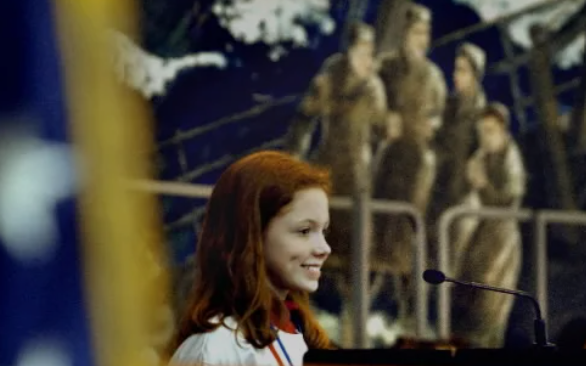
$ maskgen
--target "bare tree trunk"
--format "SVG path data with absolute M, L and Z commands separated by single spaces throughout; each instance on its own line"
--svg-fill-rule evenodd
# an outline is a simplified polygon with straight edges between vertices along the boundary
M 569 133 L 569 138 L 572 168 L 577 182 L 582 182 L 582 187 L 578 188 L 578 208 L 583 208 L 586 203 L 586 172 L 585 163 L 586 158 L 586 50 L 583 55 L 582 70 L 579 87 L 576 93 L 576 97 L 572 112 Z
M 375 26 L 377 41 L 377 53 L 390 51 L 398 48 L 403 37 L 403 31 L 405 19 L 405 13 L 410 0 L 381 0 L 378 9 L 378 15 Z
M 558 124 L 557 100 L 554 93 L 554 85 L 551 72 L 551 53 L 549 33 L 543 26 L 535 26 L 530 30 L 534 46 L 530 60 L 530 75 L 536 108 L 541 128 L 542 143 L 548 159 L 544 167 L 552 173 L 545 176 L 551 181 L 546 183 L 550 188 L 551 194 L 550 198 L 552 206 L 566 210 L 577 210 L 577 204 L 572 175 L 570 171 L 566 148 Z M 573 244 L 578 238 L 578 232 L 569 227 L 564 233 L 564 237 Z
M 525 132 L 527 123 L 526 124 L 525 111 L 522 103 L 523 97 L 519 83 L 518 70 L 512 68 L 508 70 L 510 85 L 514 103 L 514 112 L 520 127 L 520 132 Z M 505 54 L 507 59 L 516 57 L 515 56 L 513 45 L 511 40 L 504 26 L 499 26 L 499 31 Z
M 582 75 L 579 88 L 576 94 L 576 99 L 573 107 L 570 131 L 572 151 L 577 154 L 586 154 L 586 50 L 583 55 Z

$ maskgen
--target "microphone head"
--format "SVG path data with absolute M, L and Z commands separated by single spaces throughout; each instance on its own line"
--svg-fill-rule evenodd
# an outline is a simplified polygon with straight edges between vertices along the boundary
M 423 275 L 423 279 L 427 282 L 431 284 L 438 284 L 443 283 L 446 279 L 446 277 L 444 273 L 440 271 L 428 269 L 424 271 Z

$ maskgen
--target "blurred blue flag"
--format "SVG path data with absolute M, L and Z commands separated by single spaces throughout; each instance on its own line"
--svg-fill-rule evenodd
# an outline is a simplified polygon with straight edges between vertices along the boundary
M 84 298 L 80 239 L 77 232 L 76 187 L 73 159 L 68 132 L 67 108 L 60 61 L 60 55 L 53 11 L 54 4 L 48 0 L 2 0 L 0 4 L 0 34 L 2 50 L 0 60 L 0 365 L 48 365 L 94 365 L 88 316 Z

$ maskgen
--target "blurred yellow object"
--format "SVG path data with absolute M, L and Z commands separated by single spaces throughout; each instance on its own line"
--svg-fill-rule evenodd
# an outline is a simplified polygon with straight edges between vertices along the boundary
M 130 365 L 151 365 L 158 361 L 152 346 L 151 324 L 168 301 L 168 272 L 159 268 L 166 268 L 166 259 L 163 253 L 162 227 L 156 198 L 150 193 L 127 189 L 128 181 L 150 178 L 152 173 L 149 159 L 153 144 L 152 127 L 153 120 L 144 100 L 117 82 L 113 69 L 113 49 L 108 30 L 117 29 L 132 37 L 137 33 L 136 3 L 125 0 L 56 0 L 54 4 L 58 21 L 63 68 L 67 87 L 69 117 L 71 122 L 72 140 L 78 153 L 78 167 L 82 183 L 79 212 L 82 234 L 86 291 L 94 339 L 94 349 L 98 366 Z

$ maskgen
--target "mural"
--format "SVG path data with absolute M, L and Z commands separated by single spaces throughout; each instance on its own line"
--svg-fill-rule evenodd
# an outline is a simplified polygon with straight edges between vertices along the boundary
M 315 0 L 251 1 L 237 0 L 181 1 L 141 0 L 142 39 L 131 39 L 119 29 L 111 34 L 117 54 L 112 62 L 120 80 L 151 104 L 156 123 L 157 150 L 153 152 L 160 180 L 211 185 L 227 164 L 242 155 L 258 149 L 280 149 L 329 167 L 334 177 L 335 194 L 354 197 L 358 195 L 410 203 L 426 218 L 430 264 L 435 266 L 440 216 L 452 206 L 581 211 L 586 208 L 586 85 L 583 73 L 586 1 L 481 0 L 403 0 L 359 1 Z M 534 227 L 509 218 L 483 219 L 472 217 L 457 221 L 450 230 L 451 272 L 457 278 L 535 292 Z M 375 277 L 369 332 L 373 344 L 390 346 L 414 333 L 412 266 L 413 225 L 406 217 L 373 215 L 371 261 Z M 461 291 L 454 296 L 454 336 L 469 347 L 517 346 L 532 342 L 529 305 L 505 296 Z M 578 226 L 550 225 L 548 232 L 549 325 L 554 339 L 571 319 L 585 315 L 584 270 L 586 229 Z M 175 268 L 177 307 L 192 278 L 191 264 L 206 200 L 162 196 L 169 250 Z M 352 221 L 348 215 L 335 214 L 330 241 L 337 255 L 314 302 L 332 336 L 340 345 L 347 345 L 335 321 L 348 301 L 347 277 Z

